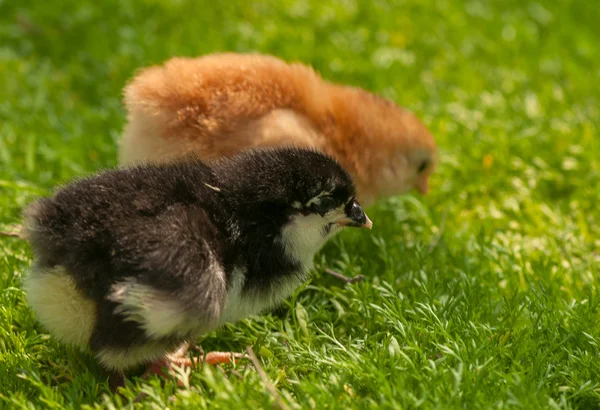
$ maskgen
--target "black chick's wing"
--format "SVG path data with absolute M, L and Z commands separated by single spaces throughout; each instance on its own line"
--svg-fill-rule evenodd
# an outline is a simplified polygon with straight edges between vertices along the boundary
M 129 225 L 120 227 L 116 233 L 116 240 L 110 259 L 113 279 L 106 290 L 103 300 L 99 303 L 98 318 L 98 330 L 95 337 L 103 339 L 105 343 L 95 340 L 97 344 L 127 345 L 129 341 L 144 339 L 156 339 L 185 337 L 211 329 L 220 317 L 226 297 L 226 275 L 222 264 L 221 243 L 217 230 L 202 209 L 173 205 L 168 211 L 151 218 L 138 218 Z

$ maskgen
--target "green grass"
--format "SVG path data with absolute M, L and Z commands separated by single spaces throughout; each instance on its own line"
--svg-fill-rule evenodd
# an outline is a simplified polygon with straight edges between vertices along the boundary
M 276 312 L 221 329 L 200 341 L 204 349 L 242 351 L 251 344 L 283 401 L 291 408 L 600 408 L 600 293 L 599 289 L 600 207 L 600 8 L 592 1 L 549 0 L 545 2 L 377 0 L 226 2 L 200 0 L 0 1 L 0 224 L 16 223 L 25 204 L 71 178 L 116 164 L 115 142 L 125 121 L 120 99 L 121 88 L 136 69 L 178 55 L 197 55 L 213 51 L 260 51 L 310 63 L 328 79 L 358 85 L 392 98 L 420 115 L 436 137 L 443 157 L 428 197 L 393 198 L 369 210 L 376 227 L 371 234 L 345 232 L 318 255 L 315 279 Z M 57 344 L 36 322 L 24 299 L 20 281 L 31 263 L 31 250 L 23 242 L 0 238 L 0 408 L 118 408 L 143 391 L 150 395 L 135 406 L 150 408 L 269 408 L 276 403 L 252 365 L 199 369 L 190 375 L 188 388 L 133 378 L 124 398 L 111 395 L 92 356 Z M 321 272 L 329 265 L 347 274 L 366 274 L 366 282 L 345 286 Z

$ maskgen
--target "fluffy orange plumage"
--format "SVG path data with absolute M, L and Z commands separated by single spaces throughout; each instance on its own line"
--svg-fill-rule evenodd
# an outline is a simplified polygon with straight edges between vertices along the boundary
M 360 201 L 368 205 L 381 198 L 405 193 L 415 188 L 424 193 L 428 192 L 428 179 L 437 162 L 437 150 L 433 137 L 415 115 L 390 101 L 362 89 L 326 82 L 312 68 L 300 63 L 287 63 L 275 57 L 263 55 L 226 53 L 209 55 L 198 58 L 173 58 L 161 66 L 154 66 L 143 70 L 125 87 L 125 103 L 129 118 L 120 143 L 120 163 L 127 164 L 142 161 L 162 161 L 193 152 L 205 159 L 230 155 L 247 147 L 289 145 L 314 147 L 335 157 L 355 178 Z

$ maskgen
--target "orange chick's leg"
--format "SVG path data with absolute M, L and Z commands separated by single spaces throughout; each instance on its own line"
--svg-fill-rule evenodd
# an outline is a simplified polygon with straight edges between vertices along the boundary
M 186 343 L 180 347 L 177 351 L 167 355 L 163 358 L 157 360 L 149 364 L 144 375 L 144 377 L 155 374 L 162 376 L 167 376 L 173 365 L 181 367 L 193 367 L 197 366 L 201 363 L 205 363 L 211 365 L 216 365 L 226 363 L 234 363 L 236 360 L 246 358 L 245 354 L 226 352 L 210 352 L 200 357 L 191 358 L 187 356 L 189 345 Z

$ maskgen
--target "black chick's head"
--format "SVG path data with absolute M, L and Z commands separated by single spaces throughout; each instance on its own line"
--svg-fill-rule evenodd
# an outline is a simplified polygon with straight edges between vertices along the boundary
M 235 202 L 231 204 L 242 216 L 241 220 L 251 221 L 261 228 L 268 227 L 271 232 L 276 231 L 283 245 L 296 260 L 303 263 L 312 258 L 313 254 L 332 236 L 345 226 L 372 228 L 372 223 L 361 208 L 355 196 L 355 186 L 349 174 L 332 158 L 315 150 L 300 148 L 264 148 L 245 152 L 213 165 L 213 169 L 225 187 L 233 191 L 230 197 Z

